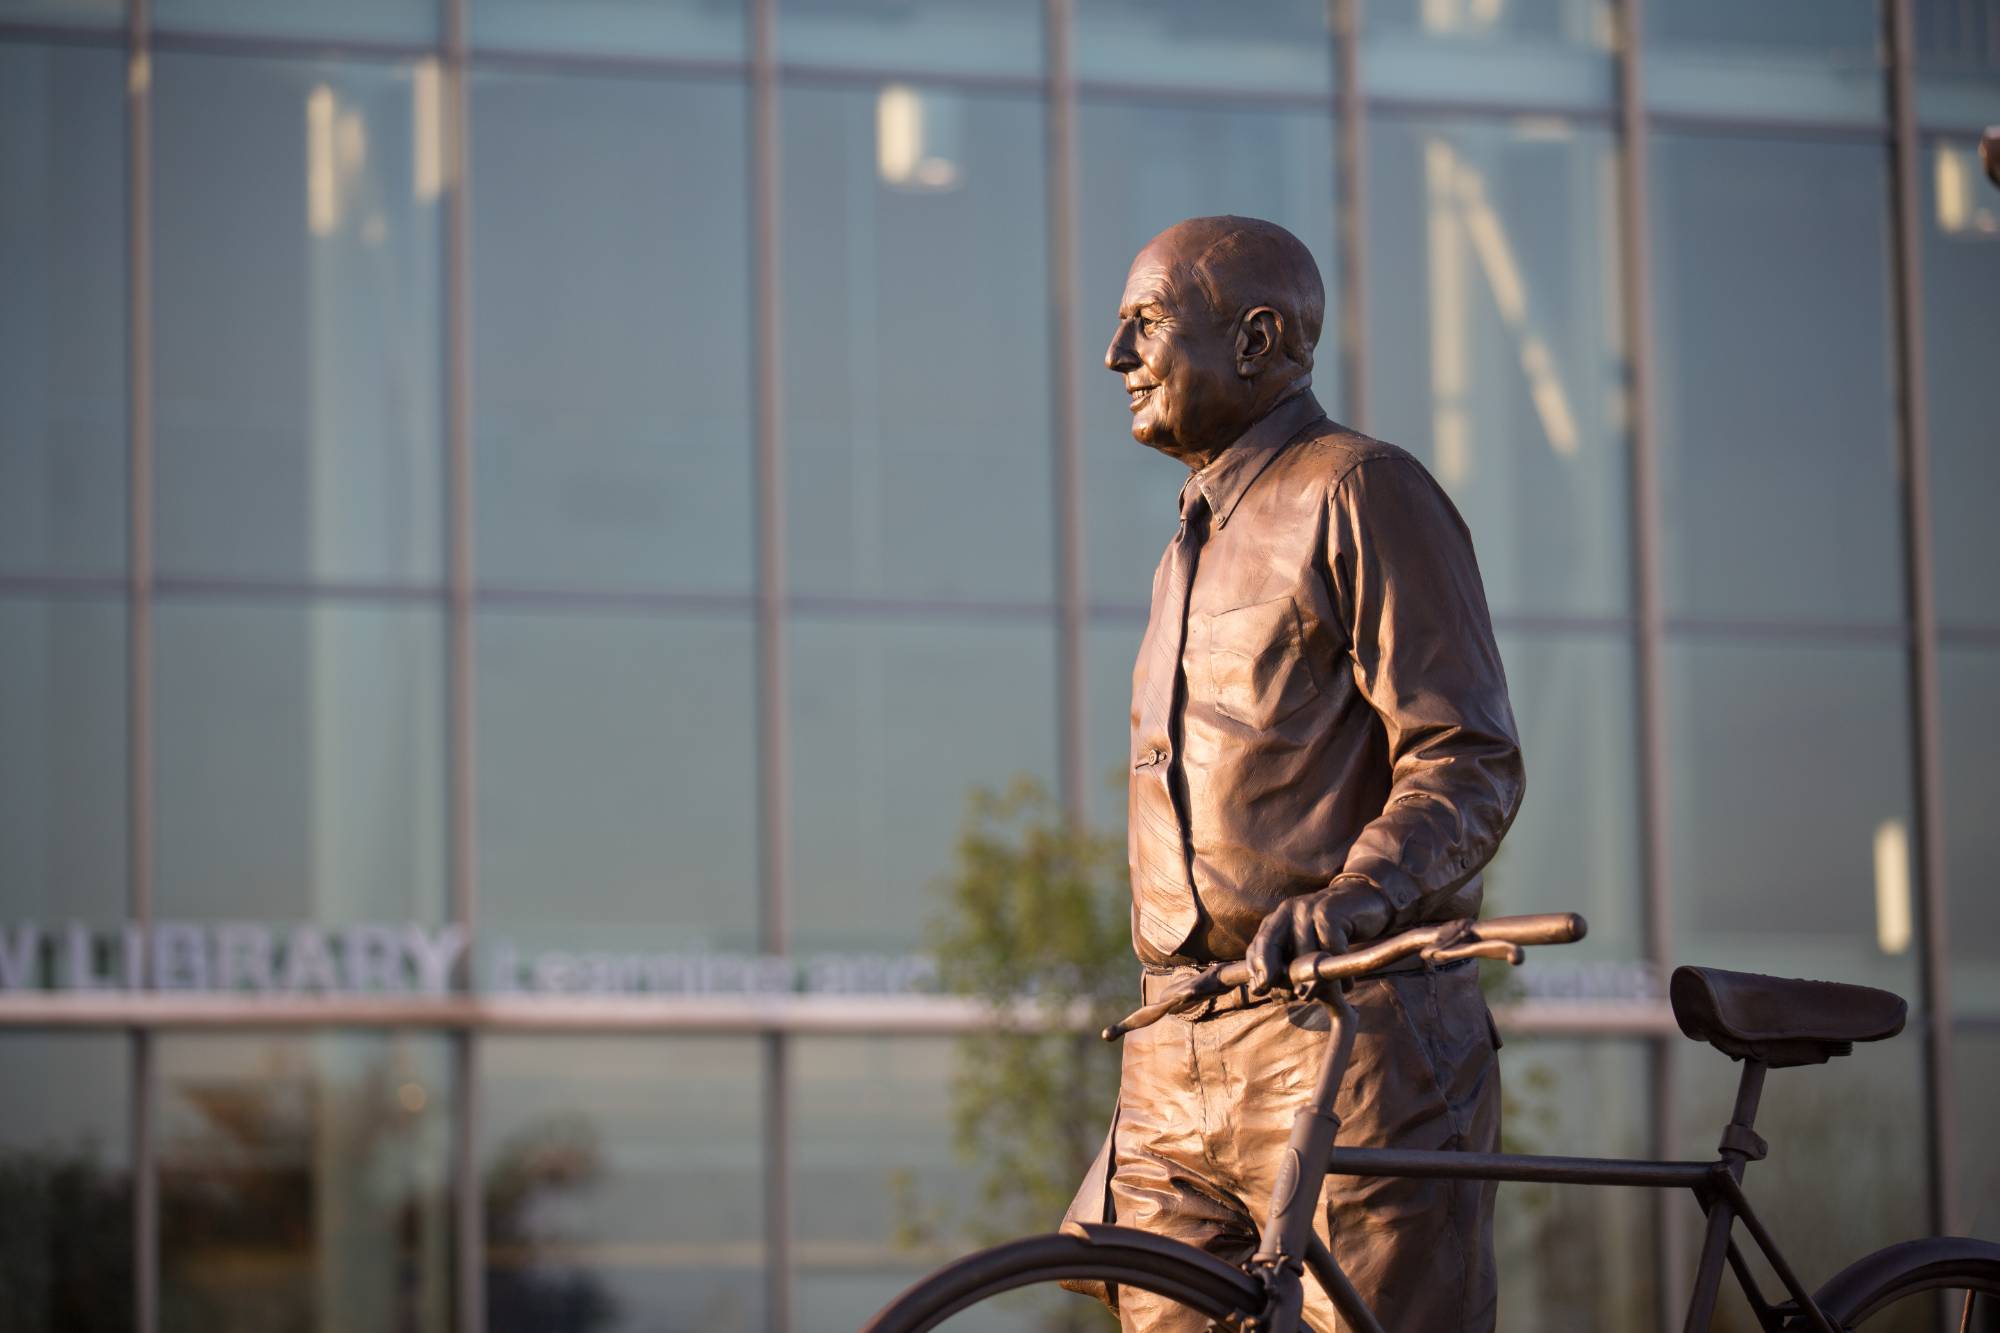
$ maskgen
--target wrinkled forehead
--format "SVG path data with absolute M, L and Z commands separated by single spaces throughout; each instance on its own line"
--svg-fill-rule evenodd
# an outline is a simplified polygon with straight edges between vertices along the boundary
M 1180 257 L 1167 248 L 1154 244 L 1142 249 L 1130 267 L 1121 301 L 1121 312 L 1130 312 L 1148 304 L 1169 310 L 1179 310 L 1186 300 L 1199 295 L 1185 270 Z

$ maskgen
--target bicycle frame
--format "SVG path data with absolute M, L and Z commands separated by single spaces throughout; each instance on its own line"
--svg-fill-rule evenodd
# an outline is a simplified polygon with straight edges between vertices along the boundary
M 1714 1161 L 1675 1161 L 1336 1147 L 1339 1120 L 1332 1108 L 1352 1054 L 1357 1018 L 1341 986 L 1316 998 L 1328 1011 L 1333 1026 L 1312 1101 L 1297 1113 L 1252 1264 L 1262 1273 L 1275 1297 L 1271 1333 L 1294 1333 L 1301 1301 L 1298 1277 L 1310 1267 L 1346 1323 L 1361 1333 L 1385 1333 L 1312 1228 L 1325 1176 L 1404 1177 L 1687 1189 L 1694 1194 L 1708 1221 L 1684 1327 L 1685 1333 L 1705 1333 L 1713 1316 L 1726 1262 L 1764 1330 L 1777 1333 L 1797 1318 L 1819 1333 L 1837 1333 L 1779 1249 L 1740 1188 L 1746 1164 L 1764 1157 L 1767 1146 L 1753 1128 L 1766 1070 L 1761 1062 L 1745 1061 L 1732 1114 Z M 1783 1285 L 1790 1301 L 1775 1305 L 1767 1299 L 1731 1233 L 1738 1218 Z

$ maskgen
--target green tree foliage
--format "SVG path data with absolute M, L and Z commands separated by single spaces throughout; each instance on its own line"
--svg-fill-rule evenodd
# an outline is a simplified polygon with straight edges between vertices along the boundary
M 1125 848 L 1122 839 L 1092 831 L 1068 817 L 1046 787 L 1022 777 L 1004 790 L 971 792 L 953 873 L 944 886 L 946 910 L 934 924 L 930 938 L 948 988 L 983 1000 L 993 1021 L 960 1043 L 953 1087 L 956 1143 L 962 1159 L 979 1172 L 980 1203 L 966 1229 L 976 1240 L 988 1241 L 1053 1229 L 1099 1148 L 1115 1103 L 1119 1053 L 1095 1034 L 1137 1004 L 1136 967 L 1131 950 Z

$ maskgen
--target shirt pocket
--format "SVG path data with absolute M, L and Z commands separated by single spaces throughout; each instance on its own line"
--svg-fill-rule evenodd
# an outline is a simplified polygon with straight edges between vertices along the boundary
M 1285 596 L 1224 611 L 1209 617 L 1206 662 L 1212 702 L 1221 713 L 1250 727 L 1265 728 L 1277 726 L 1319 696 L 1319 686 L 1303 651 L 1304 637 L 1300 616 L 1293 598 Z

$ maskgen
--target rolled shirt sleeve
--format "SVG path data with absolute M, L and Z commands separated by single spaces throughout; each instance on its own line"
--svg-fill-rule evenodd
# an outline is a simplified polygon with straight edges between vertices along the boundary
M 1348 851 L 1342 875 L 1361 877 L 1381 891 L 1393 909 L 1392 929 L 1438 916 L 1438 908 L 1488 862 L 1519 809 L 1525 782 L 1518 735 L 1469 532 L 1447 495 L 1423 469 L 1408 458 L 1376 457 L 1359 461 L 1331 490 L 1327 558 L 1337 607 L 1344 618 L 1355 685 L 1380 718 L 1386 737 L 1391 783 L 1384 809 L 1364 827 Z

